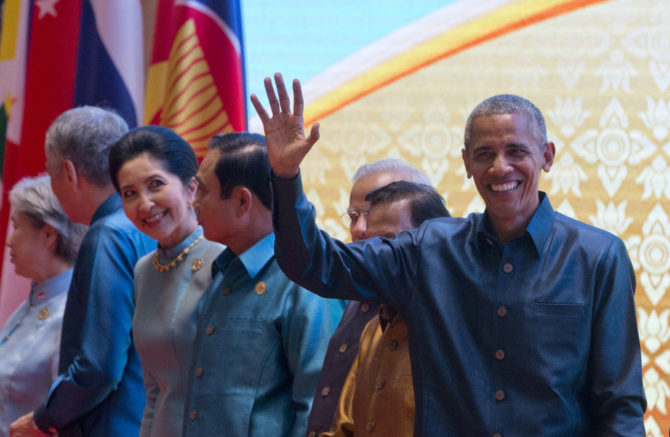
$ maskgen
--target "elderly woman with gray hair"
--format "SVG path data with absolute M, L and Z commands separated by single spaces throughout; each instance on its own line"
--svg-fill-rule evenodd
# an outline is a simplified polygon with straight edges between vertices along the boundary
M 14 420 L 36 408 L 45 397 L 53 380 L 57 375 L 58 356 L 61 328 L 67 293 L 72 275 L 72 267 L 87 226 L 72 223 L 64 213 L 50 186 L 48 175 L 35 178 L 24 178 L 15 185 L 8 196 L 13 210 L 11 217 L 14 230 L 7 240 L 11 261 L 14 265 L 17 274 L 33 280 L 29 298 L 20 305 L 0 330 L 0 436 L 9 436 L 9 426 Z

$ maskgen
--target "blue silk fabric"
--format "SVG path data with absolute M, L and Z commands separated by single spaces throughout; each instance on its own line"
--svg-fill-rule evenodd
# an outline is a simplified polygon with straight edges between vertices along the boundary
M 646 407 L 641 374 L 641 359 L 634 304 L 635 275 L 623 242 L 615 236 L 555 212 L 545 194 L 539 192 L 540 204 L 523 235 L 502 246 L 492 231 L 486 213 L 427 221 L 415 230 L 404 232 L 393 239 L 375 238 L 348 244 L 333 239 L 316 227 L 314 209 L 304 196 L 299 176 L 290 180 L 273 177 L 277 261 L 289 278 L 324 297 L 388 302 L 394 306 L 407 324 L 416 402 L 415 436 L 491 436 L 497 433 L 505 437 L 550 436 L 644 436 L 643 414 Z

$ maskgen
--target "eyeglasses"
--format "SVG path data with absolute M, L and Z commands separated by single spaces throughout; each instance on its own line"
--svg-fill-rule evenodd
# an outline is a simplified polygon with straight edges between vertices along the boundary
M 368 210 L 360 211 L 354 209 L 350 208 L 345 212 L 339 216 L 350 226 L 356 223 L 361 216 L 366 217 L 368 214 Z

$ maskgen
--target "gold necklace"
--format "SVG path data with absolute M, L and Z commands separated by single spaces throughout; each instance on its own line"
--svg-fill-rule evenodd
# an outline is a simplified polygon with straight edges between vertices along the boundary
M 196 239 L 187 247 L 180 253 L 170 262 L 166 265 L 161 265 L 158 259 L 159 257 L 159 250 L 156 251 L 153 257 L 152 262 L 154 268 L 160 272 L 165 272 L 170 270 L 183 260 L 188 253 L 203 237 L 203 234 Z

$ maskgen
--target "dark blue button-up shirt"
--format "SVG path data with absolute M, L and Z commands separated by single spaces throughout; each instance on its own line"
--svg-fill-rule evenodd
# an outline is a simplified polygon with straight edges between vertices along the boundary
M 278 263 L 291 279 L 325 297 L 389 301 L 407 322 L 416 401 L 415 435 L 420 436 L 540 436 L 644 436 L 643 415 L 646 406 L 641 377 L 641 360 L 634 301 L 635 276 L 623 242 L 615 236 L 556 213 L 543 193 L 539 194 L 541 202 L 523 236 L 501 246 L 490 226 L 486 214 L 472 214 L 466 218 L 449 218 L 426 221 L 419 229 L 401 233 L 394 240 L 375 238 L 345 245 L 316 228 L 314 209 L 305 197 L 299 180 L 274 179 L 276 250 Z
M 92 218 L 91 225 L 82 242 L 75 264 L 63 320 L 59 365 L 60 376 L 54 381 L 46 401 L 35 412 L 35 421 L 41 429 L 56 428 L 61 436 L 129 436 L 138 434 L 144 403 L 144 389 L 139 357 L 132 342 L 131 331 L 134 303 L 133 269 L 139 258 L 157 246 L 155 242 L 135 228 L 123 212 L 120 195 L 114 194 L 99 207 Z

